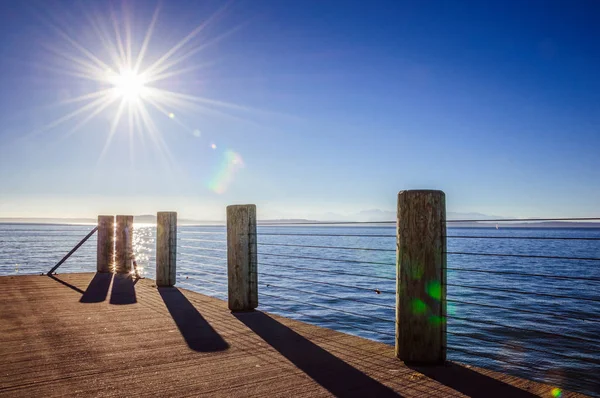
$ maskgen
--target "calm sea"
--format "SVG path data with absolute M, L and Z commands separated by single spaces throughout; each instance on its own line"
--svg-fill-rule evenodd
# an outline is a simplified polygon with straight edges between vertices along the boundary
M 600 261 L 503 257 L 448 254 L 447 301 L 447 342 L 449 359 L 513 374 L 600 397 Z M 260 309 L 393 345 L 395 290 L 395 231 L 393 227 L 266 227 L 259 227 L 259 293 Z M 0 275 L 45 273 L 68 252 L 93 226 L 0 224 Z M 180 227 L 178 233 L 178 286 L 194 290 L 222 299 L 226 298 L 225 227 Z M 448 252 L 519 254 L 545 256 L 600 258 L 600 240 L 545 240 L 448 238 Z M 600 238 L 600 229 L 477 229 L 449 228 L 448 236 Z M 154 252 L 155 226 L 137 224 L 134 234 L 135 255 L 142 274 L 154 278 Z M 96 241 L 94 236 L 61 267 L 58 272 L 89 272 L 95 269 Z M 286 246 L 280 245 L 325 246 L 339 249 Z M 526 276 L 522 273 L 565 277 Z M 364 248 L 381 250 L 352 250 L 343 248 Z M 457 268 L 492 272 L 461 271 Z

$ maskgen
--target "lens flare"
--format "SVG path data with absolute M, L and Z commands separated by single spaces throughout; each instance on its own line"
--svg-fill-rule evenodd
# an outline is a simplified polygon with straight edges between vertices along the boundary
M 433 325 L 440 325 L 445 323 L 446 322 L 446 318 L 441 316 L 435 316 L 433 315 L 429 317 L 429 323 Z
M 425 314 L 427 311 L 427 304 L 421 300 L 419 299 L 413 299 L 411 304 L 412 308 L 413 314 Z
M 442 296 L 442 289 L 441 284 L 437 281 L 429 281 L 426 286 L 426 290 L 429 296 L 437 300 L 440 300 Z
M 209 188 L 213 191 L 222 195 L 233 181 L 235 174 L 240 168 L 244 167 L 242 157 L 238 154 L 232 151 L 226 151 L 219 171 L 215 177 L 209 182 Z
M 557 398 L 563 397 L 562 396 L 562 390 L 559 388 L 553 388 L 551 391 L 551 393 L 552 397 Z

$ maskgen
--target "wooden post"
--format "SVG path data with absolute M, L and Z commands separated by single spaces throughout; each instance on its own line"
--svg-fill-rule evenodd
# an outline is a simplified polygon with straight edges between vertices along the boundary
M 156 285 L 160 287 L 167 286 L 173 286 L 176 282 L 176 257 L 177 235 L 177 212 L 158 212 L 157 217 L 156 259 Z
M 98 216 L 97 247 L 97 272 L 104 273 L 112 272 L 112 267 L 115 259 L 114 258 L 114 236 L 115 216 Z
M 116 222 L 115 245 L 115 271 L 118 273 L 128 273 L 132 272 L 133 268 L 132 262 L 133 258 L 132 238 L 133 232 L 133 216 L 121 215 L 116 215 Z
M 396 333 L 395 352 L 397 357 L 406 362 L 429 364 L 443 363 L 446 359 L 446 224 L 445 195 L 442 191 L 428 190 L 399 191 L 397 214 L 397 282 L 396 305 Z
M 247 311 L 252 310 L 258 306 L 257 274 L 256 227 L 256 205 L 234 205 L 227 207 L 227 248 L 228 270 L 228 303 L 230 311 Z

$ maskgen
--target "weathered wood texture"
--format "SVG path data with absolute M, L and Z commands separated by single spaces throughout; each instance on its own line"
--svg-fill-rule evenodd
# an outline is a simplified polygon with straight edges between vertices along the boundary
M 257 273 L 256 226 L 256 205 L 233 205 L 227 207 L 227 248 L 228 270 L 228 298 L 229 308 L 233 311 L 245 311 L 255 309 L 258 305 Z
M 176 257 L 177 235 L 177 212 L 157 212 L 156 257 L 156 280 L 157 286 L 173 286 L 176 282 Z
M 55 279 L 45 276 L 3 276 L 0 281 L 0 397 L 265 397 L 376 397 L 397 394 L 404 397 L 435 397 L 474 396 L 495 398 L 530 397 L 532 393 L 550 398 L 552 387 L 489 371 L 455 364 L 421 369 L 408 367 L 396 359 L 390 346 L 258 311 L 231 314 L 226 302 L 178 288 L 156 288 L 152 279 L 139 280 L 128 295 L 135 294 L 136 302 L 130 305 L 118 305 L 130 289 L 111 282 L 112 274 L 56 274 Z M 563 391 L 562 398 L 577 396 Z
M 98 216 L 97 247 L 97 272 L 101 272 L 105 273 L 113 271 L 114 261 L 114 252 L 115 216 Z
M 445 195 L 442 191 L 424 190 L 399 191 L 398 198 L 397 227 L 397 273 L 396 316 L 396 357 L 408 362 L 437 363 L 445 361 L 446 357 L 446 307 L 446 253 L 446 233 Z
M 118 273 L 130 273 L 133 269 L 133 249 L 132 245 L 133 229 L 133 216 L 125 215 L 116 215 L 115 252 L 115 271 Z

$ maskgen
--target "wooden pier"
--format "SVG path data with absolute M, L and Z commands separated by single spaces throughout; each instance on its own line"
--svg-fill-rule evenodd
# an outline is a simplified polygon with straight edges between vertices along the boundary
M 425 367 L 407 366 L 395 356 L 394 347 L 258 311 L 231 313 L 226 302 L 174 287 L 157 288 L 154 281 L 146 279 L 136 281 L 127 276 L 108 273 L 87 273 L 35 276 L 0 276 L 0 396 L 29 397 L 70 396 L 161 396 L 237 396 L 241 397 L 260 396 L 361 396 L 446 397 L 450 396 L 507 397 L 553 396 L 552 387 L 499 373 L 453 363 Z M 562 391 L 561 397 L 582 396 Z

